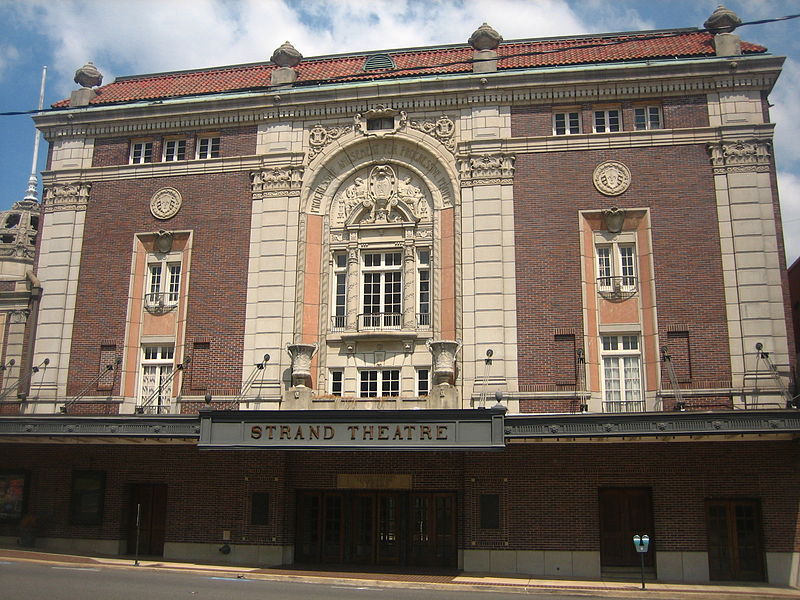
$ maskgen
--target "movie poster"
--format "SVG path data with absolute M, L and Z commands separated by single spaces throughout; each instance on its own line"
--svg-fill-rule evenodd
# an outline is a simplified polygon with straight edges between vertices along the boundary
M 9 523 L 18 522 L 21 518 L 24 512 L 26 485 L 27 477 L 25 472 L 9 472 L 0 472 L 0 523 Z

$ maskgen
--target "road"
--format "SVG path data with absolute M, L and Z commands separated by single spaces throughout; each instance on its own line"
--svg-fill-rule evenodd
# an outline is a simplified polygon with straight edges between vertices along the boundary
M 234 597 L 238 600 L 307 600 L 320 598 L 327 600 L 469 600 L 589 600 L 593 598 L 610 598 L 608 594 L 596 595 L 561 593 L 519 590 L 515 592 L 477 591 L 468 588 L 449 590 L 401 587 L 381 587 L 377 585 L 354 585 L 344 582 L 314 583 L 262 580 L 225 575 L 214 576 L 203 573 L 187 573 L 139 568 L 120 568 L 56 565 L 10 561 L 0 561 L 0 587 L 3 597 L 37 600 L 214 600 Z M 636 596 L 625 594 L 624 598 L 635 600 Z

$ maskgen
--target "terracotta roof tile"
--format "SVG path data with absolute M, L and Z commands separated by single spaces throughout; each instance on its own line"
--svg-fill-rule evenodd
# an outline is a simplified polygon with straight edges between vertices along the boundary
M 712 34 L 697 30 L 679 30 L 671 32 L 637 33 L 549 40 L 509 41 L 498 48 L 500 71 L 527 68 L 634 61 L 653 59 L 713 56 Z M 98 89 L 98 96 L 91 101 L 92 106 L 264 88 L 269 87 L 271 71 L 276 68 L 271 62 L 121 78 Z M 460 47 L 423 48 L 417 50 L 386 51 L 396 63 L 396 69 L 363 72 L 362 68 L 366 57 L 377 52 L 352 55 L 304 59 L 296 69 L 299 77 L 295 86 L 343 82 L 471 72 L 472 49 L 467 45 Z M 743 41 L 743 53 L 764 53 L 766 48 Z M 68 106 L 68 99 L 52 106 Z

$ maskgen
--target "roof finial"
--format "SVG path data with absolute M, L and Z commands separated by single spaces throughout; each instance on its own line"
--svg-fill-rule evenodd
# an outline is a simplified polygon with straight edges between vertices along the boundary
M 92 62 L 88 62 L 75 72 L 74 81 L 79 84 L 81 88 L 72 92 L 70 99 L 70 107 L 86 106 L 97 96 L 97 92 L 93 88 L 102 84 L 103 77 L 102 73 L 98 70 Z
M 704 26 L 708 31 L 714 34 L 723 33 L 731 33 L 743 22 L 736 13 L 720 4 L 710 17 L 705 21 Z
M 287 41 L 274 51 L 270 60 L 279 67 L 271 73 L 271 85 L 291 85 L 297 78 L 297 73 L 294 69 L 302 60 L 302 54 L 294 48 L 291 42 Z

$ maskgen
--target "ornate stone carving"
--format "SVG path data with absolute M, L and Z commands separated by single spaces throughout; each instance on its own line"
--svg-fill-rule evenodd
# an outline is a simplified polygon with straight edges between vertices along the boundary
M 481 51 L 484 50 L 495 50 L 503 40 L 503 37 L 493 28 L 484 22 L 480 27 L 473 32 L 468 41 L 469 45 L 475 50 Z
M 311 361 L 314 354 L 318 348 L 318 343 L 312 344 L 287 344 L 286 348 L 291 358 L 292 384 L 293 387 L 302 386 L 307 387 L 311 379 Z
M 710 160 L 715 174 L 750 172 L 769 172 L 771 163 L 771 143 L 765 140 L 753 139 L 744 140 L 724 141 L 710 143 L 706 146 L 710 155 Z
M 74 81 L 78 84 L 85 88 L 90 88 L 101 85 L 103 80 L 103 75 L 95 66 L 92 62 L 89 62 L 81 67 L 75 72 Z
M 399 177 L 390 164 L 375 165 L 366 176 L 357 176 L 338 196 L 338 210 L 334 216 L 339 224 L 348 225 L 358 223 L 364 224 L 381 223 L 415 222 L 429 218 L 428 201 L 421 188 L 413 184 L 410 176 Z
M 742 22 L 740 17 L 734 12 L 720 4 L 703 25 L 708 31 L 715 34 L 722 33 L 729 33 L 735 30 Z
M 295 49 L 293 45 L 288 40 L 274 51 L 270 60 L 278 66 L 285 68 L 292 68 L 298 65 L 303 58 L 301 53 Z
M 301 187 L 304 168 L 300 166 L 295 167 L 285 167 L 266 169 L 251 173 L 251 188 L 253 199 L 260 199 L 268 197 L 289 196 L 299 195 Z
M 515 155 L 499 153 L 488 155 L 477 155 L 458 160 L 458 165 L 461 183 L 461 187 L 470 187 L 478 185 L 512 184 L 515 170 Z
M 85 210 L 88 203 L 89 195 L 91 187 L 91 183 L 71 183 L 69 184 L 54 184 L 47 187 L 44 192 L 43 203 L 43 212 L 48 213 L 59 211 L 72 210 L 76 211 Z
M 622 194 L 628 189 L 631 182 L 631 174 L 627 166 L 620 162 L 616 161 L 607 161 L 598 165 L 595 169 L 593 175 L 593 182 L 596 189 L 601 193 L 608 196 L 616 196 Z
M 182 196 L 175 188 L 162 188 L 152 196 L 150 204 L 150 209 L 153 216 L 162 220 L 170 219 L 176 215 L 182 206 Z
M 420 131 L 433 137 L 445 146 L 449 152 L 455 154 L 455 123 L 449 116 L 443 115 L 435 120 L 426 120 L 422 121 L 408 120 L 406 114 L 401 112 L 401 118 L 402 124 L 416 130 Z
M 432 355 L 433 385 L 453 385 L 455 377 L 455 358 L 462 345 L 460 341 L 444 340 L 435 341 L 429 340 L 425 343 Z
M 25 324 L 31 311 L 28 309 L 20 309 L 18 310 L 12 310 L 10 313 L 10 322 L 13 324 Z
M 341 126 L 335 126 L 326 128 L 320 124 L 316 124 L 309 132 L 309 160 L 313 160 L 324 148 L 337 139 L 353 130 L 353 125 Z

